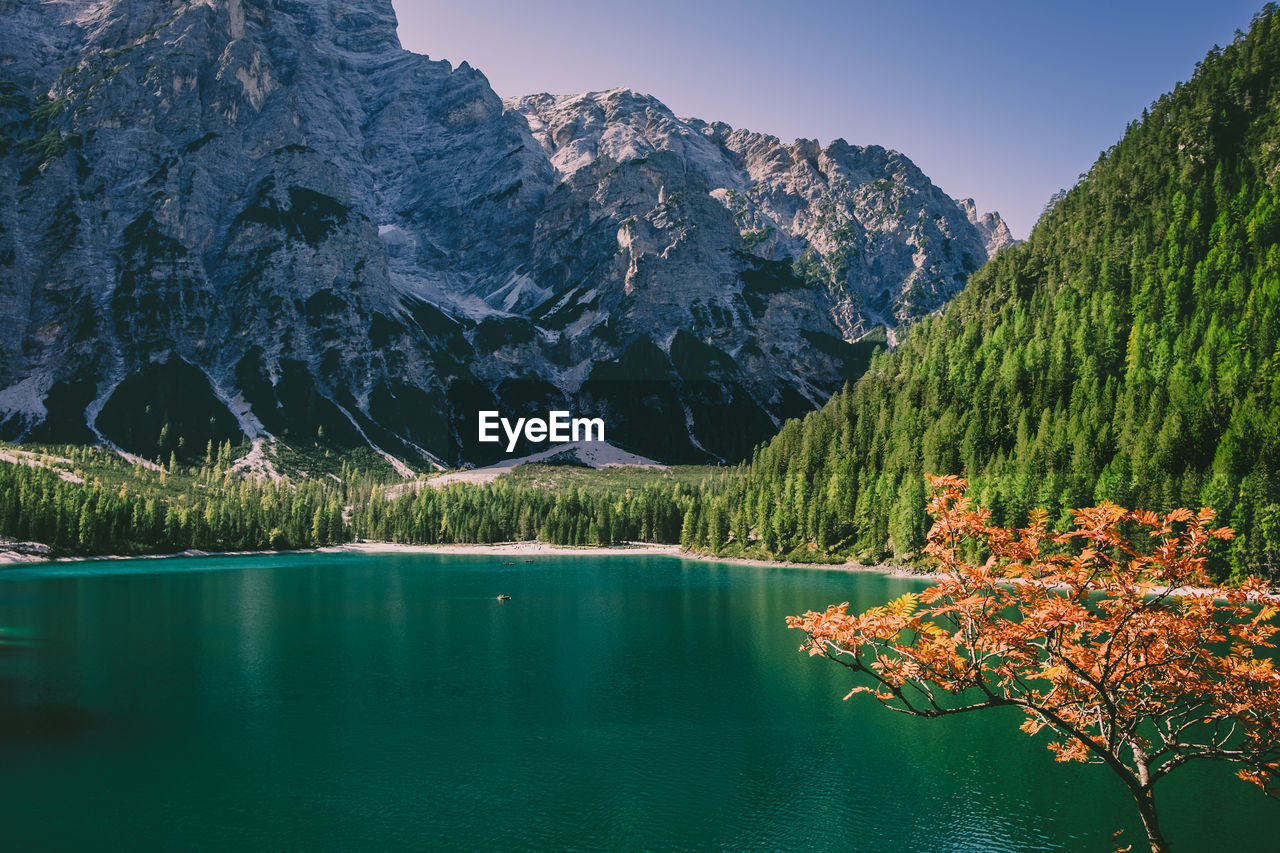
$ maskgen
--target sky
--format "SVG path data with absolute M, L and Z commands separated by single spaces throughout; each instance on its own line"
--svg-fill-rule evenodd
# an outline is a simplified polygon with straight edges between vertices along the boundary
M 1017 238 L 1025 238 L 1053 192 L 1071 186 L 1146 107 L 1180 81 L 1186 81 L 1211 47 L 1228 44 L 1262 7 L 1261 0 L 1022 2 L 904 0 L 791 2 L 671 0 L 620 3 L 609 0 L 466 0 L 394 0 L 404 48 L 481 69 L 501 97 L 543 92 L 567 94 L 625 86 L 656 97 L 677 113 L 776 135 L 786 142 L 799 137 L 882 145 L 905 153 L 952 198 L 973 197 L 981 211 L 998 210 Z

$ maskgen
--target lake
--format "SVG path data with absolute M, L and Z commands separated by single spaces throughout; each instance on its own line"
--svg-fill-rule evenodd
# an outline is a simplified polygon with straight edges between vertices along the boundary
M 0 570 L 0 827 L 6 850 L 487 850 L 1112 851 L 1114 830 L 1142 850 L 1142 831 L 1126 791 L 1106 767 L 1055 763 L 1043 742 L 1017 731 L 1022 715 L 1001 710 L 933 722 L 886 711 L 866 695 L 840 701 L 853 682 L 843 667 L 796 653 L 803 635 L 785 628 L 785 616 L 849 599 L 860 610 L 925 584 L 873 574 L 732 565 L 659 556 L 541 556 L 526 558 L 408 554 L 313 554 L 95 562 Z M 1181 851 L 1275 851 L 1280 807 L 1222 767 L 1184 768 L 1157 788 L 1167 835 Z

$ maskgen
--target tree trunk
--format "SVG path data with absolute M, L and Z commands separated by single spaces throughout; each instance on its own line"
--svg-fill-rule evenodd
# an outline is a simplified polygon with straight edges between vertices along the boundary
M 1163 836 L 1159 826 L 1155 805 L 1153 792 L 1151 787 L 1144 787 L 1133 792 L 1145 828 L 1150 846 L 1151 853 L 1169 853 L 1171 848 Z

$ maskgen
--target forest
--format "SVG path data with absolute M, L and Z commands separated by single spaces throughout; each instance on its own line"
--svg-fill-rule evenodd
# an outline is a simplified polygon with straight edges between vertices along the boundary
M 705 538 L 683 528 L 699 514 L 690 510 L 724 490 L 730 471 L 709 479 L 700 468 L 692 476 L 640 478 L 635 488 L 609 489 L 588 475 L 584 485 L 549 488 L 503 477 L 482 487 L 459 483 L 436 489 L 423 480 L 405 484 L 389 472 L 343 462 L 336 472 L 314 477 L 252 478 L 234 470 L 235 449 L 226 444 L 215 450 L 211 445 L 201 465 L 183 466 L 174 459 L 156 470 L 126 462 L 105 449 L 63 446 L 34 457 L 42 465 L 0 464 L 0 531 L 10 539 L 48 544 L 58 555 L 173 553 L 188 550 L 220 551 L 304 549 L 361 540 L 414 544 L 479 543 L 537 539 L 559 545 L 608 545 L 622 542 L 689 543 Z
M 1192 79 L 1155 103 L 1071 190 L 1052 199 L 1027 242 L 1003 252 L 972 276 L 965 290 L 940 314 L 917 325 L 898 348 L 877 357 L 861 379 L 804 420 L 789 422 L 717 501 L 734 529 L 757 531 L 767 551 L 782 552 L 808 547 L 874 560 L 917 553 L 926 538 L 926 473 L 968 477 L 976 503 L 993 511 L 996 525 L 1022 525 L 1033 508 L 1044 508 L 1060 527 L 1069 522 L 1071 509 L 1107 502 L 1156 512 L 1209 505 L 1238 533 L 1218 571 L 1276 577 L 1280 561 L 1280 215 L 1280 17 L 1270 5 L 1235 42 L 1206 56 Z

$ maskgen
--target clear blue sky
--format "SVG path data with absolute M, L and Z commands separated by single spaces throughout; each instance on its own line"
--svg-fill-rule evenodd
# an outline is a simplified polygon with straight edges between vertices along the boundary
M 564 94 L 626 86 L 656 96 L 681 116 L 694 116 L 777 135 L 785 141 L 800 137 L 883 145 L 906 153 L 950 196 L 975 198 L 981 210 L 999 210 L 1017 237 L 1025 237 L 1051 194 L 1072 184 L 1154 99 L 1188 77 L 1213 44 L 1226 45 L 1262 6 L 1262 0 L 1040 2 L 811 0 L 807 2 L 653 0 L 618 3 L 607 0 L 467 0 L 395 0 L 402 44 L 411 50 L 481 69 L 501 96 L 546 92 Z

